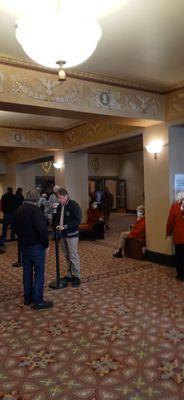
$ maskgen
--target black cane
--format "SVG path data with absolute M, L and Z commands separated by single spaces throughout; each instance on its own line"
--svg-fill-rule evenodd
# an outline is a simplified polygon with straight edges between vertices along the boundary
M 18 238 L 18 261 L 12 264 L 13 267 L 21 267 L 22 265 L 22 254 L 21 253 L 20 242 Z
M 60 267 L 59 250 L 59 232 L 57 229 L 55 232 L 55 246 L 56 264 L 56 281 L 51 282 L 49 285 L 50 288 L 55 289 L 60 289 L 64 288 L 68 286 L 68 283 L 65 281 L 61 279 L 60 274 Z

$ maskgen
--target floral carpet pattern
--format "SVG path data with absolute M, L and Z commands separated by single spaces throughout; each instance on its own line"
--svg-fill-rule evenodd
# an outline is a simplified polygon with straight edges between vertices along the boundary
M 45 297 L 54 301 L 53 309 L 37 311 L 28 306 L 23 306 L 22 279 L 22 268 L 13 268 L 12 264 L 16 259 L 16 243 L 8 243 L 6 254 L 0 255 L 0 378 L 0 400 L 180 400 L 184 399 L 184 284 L 175 280 L 175 270 L 145 261 L 141 262 L 129 259 L 114 259 L 112 255 L 119 235 L 112 230 L 106 234 L 105 240 L 96 242 L 84 241 L 80 242 L 79 247 L 81 261 L 82 283 L 79 288 L 68 287 L 60 290 L 52 290 L 47 286 L 55 277 L 54 242 L 51 242 L 51 249 L 46 268 Z M 61 268 L 64 276 L 66 265 L 61 255 Z

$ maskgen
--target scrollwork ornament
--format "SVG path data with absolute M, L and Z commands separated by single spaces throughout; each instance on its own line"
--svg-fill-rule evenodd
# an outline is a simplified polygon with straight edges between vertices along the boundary
M 1 94 L 4 90 L 4 79 L 5 81 L 4 77 L 4 74 L 1 70 L 0 73 L 0 92 Z
M 140 95 L 138 94 L 136 95 L 126 95 L 123 97 L 124 109 L 128 112 L 140 113 L 145 114 L 150 114 L 154 115 L 158 113 L 160 111 L 161 107 L 161 103 L 159 98 L 155 96 L 144 95 Z
M 35 79 L 36 83 L 34 88 L 34 80 L 32 86 L 26 78 L 19 75 L 12 75 L 12 91 L 16 96 L 21 97 L 27 96 L 32 98 L 36 100 L 57 103 L 65 103 L 80 104 L 81 90 L 77 85 L 72 85 L 68 87 L 63 94 L 57 93 L 57 87 L 61 88 L 61 84 L 55 80 L 43 78 Z
M 50 161 L 44 161 L 46 162 L 42 162 L 41 166 L 42 164 L 42 169 L 45 173 L 46 175 L 51 171 L 52 167 L 52 162 Z

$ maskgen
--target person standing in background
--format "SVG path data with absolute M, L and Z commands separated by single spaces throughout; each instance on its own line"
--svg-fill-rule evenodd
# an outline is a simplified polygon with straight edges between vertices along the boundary
M 57 195 L 58 191 L 60 188 L 60 186 L 56 185 L 53 188 L 53 193 L 51 193 L 51 194 L 48 201 L 50 211 L 49 209 L 49 211 L 51 218 L 52 223 L 52 227 L 53 231 L 55 231 L 56 222 L 56 218 L 57 208 L 59 205 L 59 203 Z M 55 237 L 55 232 L 54 233 L 54 235 L 53 240 Z
M 10 226 L 11 234 L 11 240 L 15 240 L 15 234 L 14 225 L 15 221 L 16 203 L 16 199 L 14 194 L 13 193 L 13 189 L 10 187 L 8 187 L 6 193 L 2 196 L 1 201 L 1 210 L 4 214 L 3 218 L 2 237 L 0 241 L 0 246 L 4 246 L 5 240 L 6 242 L 7 232 L 8 226 Z
M 22 206 L 22 204 L 24 201 L 25 200 L 23 195 L 22 193 L 23 189 L 20 187 L 18 188 L 17 188 L 15 196 L 16 207 L 16 211 L 21 204 Z
M 107 229 L 111 228 L 109 226 L 109 222 L 110 214 L 112 210 L 113 204 L 113 196 L 108 187 L 105 187 L 105 190 L 103 196 L 103 208 L 104 218 L 105 228 Z
M 173 235 L 173 241 L 175 248 L 175 263 L 177 274 L 176 278 L 181 281 L 184 281 L 184 193 L 182 192 L 178 194 L 177 202 L 176 200 L 171 206 L 167 222 L 166 229 L 166 237 Z

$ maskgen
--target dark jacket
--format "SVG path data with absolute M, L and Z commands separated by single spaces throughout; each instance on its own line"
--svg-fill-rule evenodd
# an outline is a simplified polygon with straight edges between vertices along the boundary
M 21 206 L 24 201 L 25 200 L 23 195 L 19 195 L 15 194 L 15 202 L 16 210 Z
M 32 203 L 26 202 L 20 206 L 17 210 L 15 218 L 15 230 L 18 236 L 20 243 L 21 248 L 23 248 L 36 245 L 41 244 L 46 248 L 49 246 L 48 231 L 46 221 L 42 212 L 40 208 Z
M 66 204 L 65 202 L 64 211 L 64 219 L 63 221 L 64 231 L 61 231 L 61 237 L 75 237 L 79 235 L 79 225 L 81 222 L 82 217 L 82 213 L 80 207 L 76 201 L 69 199 L 68 200 Z M 59 225 L 60 225 L 60 219 L 62 207 L 60 203 L 57 208 L 56 221 L 55 227 Z
M 3 213 L 7 213 L 11 214 L 15 213 L 16 209 L 16 202 L 15 195 L 13 194 L 7 193 L 3 195 L 1 199 L 1 210 Z

